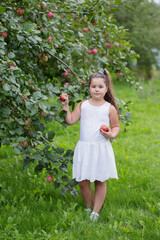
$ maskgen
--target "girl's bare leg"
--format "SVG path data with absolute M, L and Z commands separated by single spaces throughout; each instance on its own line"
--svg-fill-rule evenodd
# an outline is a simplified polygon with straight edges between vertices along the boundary
M 84 201 L 87 208 L 91 208 L 92 207 L 94 202 L 93 199 L 93 193 L 90 185 L 90 181 L 88 180 L 84 180 L 80 182 L 79 183 L 80 191 Z
M 95 191 L 94 202 L 94 206 L 93 211 L 99 213 L 101 209 L 105 199 L 106 193 L 106 182 L 95 181 Z

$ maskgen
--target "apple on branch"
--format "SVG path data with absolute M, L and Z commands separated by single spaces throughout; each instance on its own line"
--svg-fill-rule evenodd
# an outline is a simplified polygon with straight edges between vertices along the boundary
M 66 79 L 69 75 L 69 73 L 68 72 L 64 72 L 63 75 Z
M 27 141 L 23 141 L 21 144 L 22 147 L 26 148 L 28 144 Z
M 95 47 L 92 51 L 93 54 L 97 54 L 98 52 L 98 51 Z
M 24 123 L 26 126 L 30 126 L 30 120 L 28 119 L 27 118 L 24 122 Z
M 43 110 L 40 114 L 42 117 L 46 115 L 46 114 Z
M 50 43 L 52 39 L 52 37 L 50 36 L 48 37 L 47 38 L 48 42 Z
M 117 77 L 121 77 L 121 74 L 119 73 L 116 74 Z
M 82 28 L 83 32 L 88 32 L 90 30 L 87 28 L 83 28 L 83 30 Z
M 52 19 L 54 14 L 51 12 L 50 11 L 47 15 L 48 18 Z
M 51 176 L 47 176 L 46 179 L 46 181 L 50 183 L 51 182 L 53 182 L 53 177 Z
M 112 44 L 110 43 L 108 43 L 106 44 L 107 48 L 111 48 Z
M 1 36 L 3 37 L 7 37 L 7 32 L 1 32 Z

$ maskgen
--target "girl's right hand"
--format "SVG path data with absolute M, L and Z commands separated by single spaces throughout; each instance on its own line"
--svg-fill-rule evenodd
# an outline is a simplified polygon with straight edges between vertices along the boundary
M 68 96 L 65 92 L 64 94 L 61 94 L 60 97 L 61 102 L 63 107 L 69 106 L 68 105 L 69 103 Z

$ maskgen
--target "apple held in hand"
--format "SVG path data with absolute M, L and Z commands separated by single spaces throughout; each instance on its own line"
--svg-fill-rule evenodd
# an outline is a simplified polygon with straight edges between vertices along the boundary
M 50 183 L 51 182 L 53 182 L 53 177 L 52 176 L 48 176 L 47 178 L 46 176 L 46 181 Z
M 65 94 L 61 94 L 60 96 L 60 100 L 63 101 L 67 100 L 66 99 Z
M 105 131 L 103 132 L 108 132 L 109 130 L 109 129 L 106 125 L 102 125 L 100 128 L 100 130 Z

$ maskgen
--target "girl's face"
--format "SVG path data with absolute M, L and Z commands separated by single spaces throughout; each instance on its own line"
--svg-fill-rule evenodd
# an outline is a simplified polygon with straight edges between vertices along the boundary
M 89 86 L 90 93 L 93 99 L 97 100 L 101 100 L 105 98 L 104 97 L 106 93 L 108 90 L 108 85 L 107 87 L 103 78 L 93 78 L 91 81 L 90 88 Z

